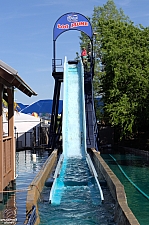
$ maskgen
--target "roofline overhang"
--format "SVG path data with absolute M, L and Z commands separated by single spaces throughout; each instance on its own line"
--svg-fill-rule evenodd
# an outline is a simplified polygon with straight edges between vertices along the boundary
M 37 96 L 37 93 L 32 90 L 24 81 L 18 74 L 18 72 L 14 69 L 5 63 L 1 60 L 0 61 L 0 82 L 2 82 L 8 87 L 13 87 L 18 89 L 22 92 L 30 97 L 33 96 L 31 95 Z

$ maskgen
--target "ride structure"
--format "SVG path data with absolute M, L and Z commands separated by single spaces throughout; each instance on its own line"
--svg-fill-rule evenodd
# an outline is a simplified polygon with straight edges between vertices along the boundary
M 89 63 L 90 61 L 88 70 L 84 70 L 84 87 L 85 103 L 86 125 L 86 142 L 87 148 L 94 148 L 98 151 L 97 138 L 98 134 L 97 127 L 95 111 L 94 107 L 93 86 L 92 82 L 94 74 L 93 40 L 93 33 L 91 24 L 89 20 L 83 15 L 79 13 L 71 12 L 63 15 L 57 20 L 54 26 L 53 31 L 53 50 L 52 71 L 52 75 L 54 78 L 55 82 L 53 98 L 53 104 L 52 109 L 51 122 L 49 136 L 49 148 L 52 149 L 57 148 L 62 131 L 62 115 L 60 121 L 58 121 L 58 114 L 59 102 L 60 98 L 61 84 L 63 81 L 64 70 L 63 69 L 62 59 L 56 59 L 56 41 L 59 36 L 63 33 L 70 30 L 77 30 L 82 32 L 86 34 L 90 40 L 91 46 L 91 53 Z
M 53 46 L 54 50 L 53 55 L 53 70 L 52 74 L 55 80 L 55 84 L 53 102 L 49 141 L 49 147 L 53 150 L 57 147 L 60 136 L 62 135 L 62 154 L 61 154 L 55 171 L 53 184 L 50 192 L 49 201 L 52 204 L 60 205 L 63 200 L 66 190 L 70 191 L 70 187 L 76 186 L 78 188 L 86 187 L 88 190 L 97 185 L 99 194 L 95 194 L 97 198 L 99 198 L 98 204 L 103 201 L 103 194 L 99 182 L 97 178 L 98 176 L 87 150 L 87 149 L 94 148 L 98 151 L 97 140 L 98 131 L 97 133 L 95 110 L 94 106 L 93 87 L 92 82 L 94 74 L 93 41 L 93 36 L 92 27 L 89 20 L 81 14 L 77 13 L 67 13 L 60 17 L 55 23 L 53 33 Z M 70 61 L 65 57 L 63 72 L 58 70 L 62 67 L 62 60 L 56 59 L 56 40 L 60 34 L 66 31 L 75 29 L 84 32 L 89 37 L 91 44 L 91 52 L 89 62 L 89 67 L 82 62 L 81 58 L 79 59 Z M 61 82 L 64 81 L 63 100 L 63 115 L 58 127 L 58 111 L 60 94 Z M 95 203 L 95 198 L 91 197 L 94 203 Z M 84 167 L 80 169 L 80 165 L 84 165 Z M 90 194 L 95 192 L 91 189 Z M 60 64 L 56 64 L 59 60 Z M 76 201 L 74 194 L 74 201 Z
M 64 77 L 63 106 L 62 139 L 62 143 L 63 151 L 60 157 L 53 177 L 54 181 L 50 193 L 49 202 L 54 205 L 58 205 L 63 204 L 66 200 L 66 196 L 71 193 L 72 197 L 71 197 L 74 202 L 79 201 L 80 197 L 82 201 L 86 201 L 86 194 L 76 196 L 76 194 L 71 192 L 78 190 L 79 193 L 84 188 L 89 191 L 91 200 L 93 204 L 98 205 L 104 200 L 102 191 L 98 180 L 98 176 L 90 157 L 87 151 L 86 144 L 86 124 L 85 105 L 84 82 L 84 68 L 81 60 L 75 61 L 67 61 L 67 58 L 65 56 L 64 69 Z

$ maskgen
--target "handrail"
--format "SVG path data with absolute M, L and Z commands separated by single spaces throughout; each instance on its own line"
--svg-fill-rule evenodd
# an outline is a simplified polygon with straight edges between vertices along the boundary
M 101 197 L 101 198 L 102 203 L 104 201 L 103 192 L 101 188 L 100 184 L 98 180 L 98 175 L 96 171 L 92 161 L 88 153 L 86 155 L 86 159 L 90 170 L 93 174 L 94 176 L 99 189 Z
M 64 158 L 63 154 L 61 154 L 56 168 L 53 178 L 54 178 L 54 181 L 50 192 L 49 201 L 51 203 L 53 195 L 53 194 L 55 187 L 56 183 L 56 179 L 58 176 L 59 175 L 62 164 Z
M 59 176 L 61 166 L 62 164 L 62 162 L 64 158 L 63 154 L 61 154 L 56 168 L 53 178 L 57 178 L 58 174 Z
M 37 216 L 36 213 L 36 206 L 34 205 L 33 204 L 32 208 L 27 215 L 28 217 L 28 223 L 27 221 L 26 225 L 34 225 L 36 221 Z

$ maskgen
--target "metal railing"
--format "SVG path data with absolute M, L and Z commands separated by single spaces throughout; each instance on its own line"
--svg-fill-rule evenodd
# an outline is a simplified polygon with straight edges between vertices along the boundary
M 54 59 L 56 60 L 52 59 L 52 69 L 53 71 L 56 70 L 55 72 L 63 72 L 63 68 L 62 59 Z
M 36 206 L 33 205 L 33 206 L 30 212 L 28 213 L 27 218 L 27 223 L 24 224 L 28 225 L 34 225 L 36 221 L 37 216 L 36 211 Z

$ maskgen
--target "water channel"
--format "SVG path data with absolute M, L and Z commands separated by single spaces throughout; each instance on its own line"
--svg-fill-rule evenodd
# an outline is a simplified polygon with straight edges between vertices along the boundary
M 108 187 L 102 187 L 105 199 L 105 203 L 100 205 L 98 197 L 96 203 L 92 200 L 96 197 L 97 192 L 95 191 L 91 197 L 90 187 L 84 186 L 75 188 L 70 186 L 70 190 L 62 196 L 62 204 L 58 205 L 59 206 L 49 204 L 48 200 L 50 191 L 50 189 L 46 187 L 43 188 L 42 197 L 43 201 L 39 201 L 39 208 L 41 225 L 46 224 L 51 224 L 55 225 L 59 220 L 63 224 L 91 224 L 114 225 L 113 216 L 114 203 L 107 188 Z M 149 163 L 146 158 L 129 153 L 125 154 L 121 153 L 110 153 L 101 155 L 106 162 L 116 175 L 124 186 L 126 192 L 128 204 L 129 206 L 141 225 L 149 225 L 149 216 L 148 212 L 149 208 L 149 184 L 148 180 L 149 174 Z M 0 224 L 5 224 L 1 219 L 12 218 L 16 220 L 13 224 L 21 225 L 24 223 L 26 212 L 26 197 L 27 191 L 25 191 L 40 169 L 48 157 L 48 152 L 42 151 L 37 152 L 36 159 L 33 159 L 31 150 L 16 152 L 16 171 L 17 175 L 16 184 L 16 190 L 21 190 L 23 191 L 9 194 L 5 194 L 3 203 L 0 203 Z M 82 171 L 88 174 L 88 170 L 85 165 Z M 71 170 L 67 172 L 72 174 L 73 167 L 72 165 Z M 70 162 L 73 165 L 77 166 L 77 164 L 74 160 L 74 163 Z M 77 180 L 77 172 L 75 175 Z M 111 202 L 107 202 L 109 198 Z
M 106 162 L 121 182 L 124 186 L 127 198 L 127 201 L 130 208 L 141 225 L 148 225 L 149 223 L 149 162 L 145 157 L 141 156 L 134 155 L 127 152 L 127 154 L 122 153 L 118 152 L 120 153 L 116 153 L 102 154 L 101 155 Z
M 17 176 L 16 181 L 16 190 L 21 190 L 18 192 L 7 193 L 4 195 L 4 199 L 3 203 L 0 203 L 0 225 L 3 224 L 15 224 L 20 225 L 24 224 L 24 223 L 26 216 L 26 203 L 27 189 L 30 184 L 36 175 L 37 174 L 48 157 L 48 152 L 42 150 L 38 151 L 37 150 L 36 158 L 32 158 L 32 150 L 28 150 L 24 151 L 16 152 L 16 172 Z

